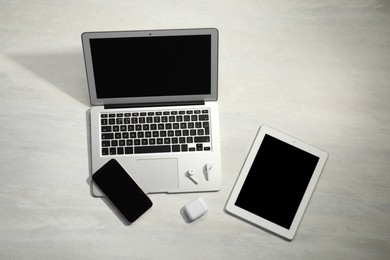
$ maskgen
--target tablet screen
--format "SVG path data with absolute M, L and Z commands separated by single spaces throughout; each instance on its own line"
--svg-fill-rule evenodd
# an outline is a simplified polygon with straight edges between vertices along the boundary
M 241 190 L 234 205 L 283 227 L 289 229 L 315 169 L 320 158 L 307 152 L 266 134 L 245 180 Z

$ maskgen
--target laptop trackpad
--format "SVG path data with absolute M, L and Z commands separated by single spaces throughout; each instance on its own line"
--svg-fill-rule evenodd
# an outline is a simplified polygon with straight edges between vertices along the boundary
M 171 189 L 178 188 L 179 183 L 178 178 L 178 162 L 177 158 L 171 158 L 167 159 L 144 159 L 136 161 L 136 175 L 137 180 L 142 189 L 146 192 L 165 192 Z

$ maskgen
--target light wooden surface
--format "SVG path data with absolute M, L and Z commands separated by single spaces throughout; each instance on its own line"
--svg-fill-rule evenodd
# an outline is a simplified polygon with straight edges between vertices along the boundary
M 271 1 L 125 1 L 0 1 L 0 259 L 386 259 L 390 258 L 390 1 L 359 0 Z M 89 121 L 87 115 L 89 102 L 80 36 L 83 31 L 176 28 L 192 28 L 197 27 L 217 27 L 220 33 L 219 82 L 219 99 L 222 151 L 223 189 L 215 193 L 167 195 L 151 195 L 154 207 L 133 225 L 125 227 L 102 200 L 91 197 L 87 180 L 90 168 L 88 154 Z M 258 127 L 264 123 L 328 151 L 330 156 L 294 240 L 287 242 L 226 214 L 223 209 Z M 187 224 L 180 213 L 181 208 L 197 196 L 204 197 L 210 212 L 194 223 Z

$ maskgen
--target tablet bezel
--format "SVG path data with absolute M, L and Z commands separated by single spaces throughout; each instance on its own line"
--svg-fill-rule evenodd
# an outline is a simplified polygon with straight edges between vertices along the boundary
M 262 124 L 257 134 L 235 184 L 224 209 L 229 213 L 257 226 L 261 227 L 286 239 L 291 240 L 293 239 L 315 187 L 328 156 L 328 153 L 304 142 L 268 126 Z M 236 202 L 247 176 L 256 157 L 258 151 L 265 136 L 265 135 L 269 135 L 277 139 L 318 157 L 319 159 L 307 187 L 293 220 L 289 229 L 285 228 L 235 205 Z

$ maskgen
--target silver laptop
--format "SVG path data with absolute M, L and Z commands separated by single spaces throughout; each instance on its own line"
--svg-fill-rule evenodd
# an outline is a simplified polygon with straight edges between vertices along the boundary
M 218 74 L 218 30 L 213 28 L 199 29 L 98 32 L 86 32 L 82 34 L 82 40 L 91 104 L 90 116 L 91 120 L 91 150 L 92 174 L 112 158 L 117 160 L 147 193 L 165 192 L 170 193 L 187 192 L 215 191 L 221 189 L 221 174 L 219 120 L 217 100 Z M 92 183 L 92 191 L 95 196 L 102 196 L 97 187 Z

